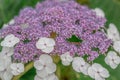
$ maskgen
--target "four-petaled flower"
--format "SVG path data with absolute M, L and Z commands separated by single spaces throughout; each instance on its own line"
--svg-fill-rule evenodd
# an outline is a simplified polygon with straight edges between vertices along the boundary
M 72 65 L 73 69 L 77 72 L 81 72 L 86 75 L 88 75 L 88 68 L 90 65 L 84 61 L 84 59 L 80 57 L 75 57 L 73 60 Z
M 41 38 L 40 38 L 36 44 L 36 47 L 46 53 L 49 53 L 53 51 L 54 49 L 55 43 L 54 39 L 50 38 L 43 37 Z
M 54 64 L 52 59 L 51 56 L 50 56 L 46 54 L 42 54 L 39 59 L 40 60 L 38 60 L 34 62 L 34 66 L 37 70 L 37 75 L 42 78 L 44 78 L 50 74 L 54 73 L 56 70 L 56 65 Z
M 98 63 L 94 63 L 91 67 L 88 68 L 88 73 L 90 77 L 96 80 L 105 80 L 105 78 L 108 78 L 110 76 L 108 71 L 106 70 L 108 69 L 106 69 L 99 64 Z
M 69 64 L 72 62 L 73 58 L 70 54 L 71 53 L 67 52 L 63 54 L 60 56 L 60 57 L 62 61 L 62 64 L 65 66 L 71 65 Z
M 24 64 L 22 63 L 12 63 L 10 66 L 10 67 L 12 70 L 12 74 L 14 75 L 18 75 L 22 73 L 23 71 L 24 73 Z
M 110 25 L 109 23 L 109 28 L 107 30 L 107 34 L 108 38 L 113 39 L 111 40 L 116 41 L 120 40 L 120 35 L 118 30 L 116 26 L 112 23 Z
M 14 47 L 20 40 L 20 39 L 16 37 L 12 34 L 8 35 L 7 35 L 1 43 L 1 46 L 6 47 Z
M 108 53 L 108 54 L 105 59 L 106 64 L 110 65 L 111 68 L 114 69 L 120 64 L 120 57 L 115 53 L 117 52 L 111 51 L 109 52 Z

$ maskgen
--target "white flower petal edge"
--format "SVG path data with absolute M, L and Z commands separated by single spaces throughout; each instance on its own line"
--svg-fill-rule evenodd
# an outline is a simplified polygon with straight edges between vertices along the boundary
M 92 11 L 95 11 L 97 16 L 104 17 L 105 17 L 105 14 L 103 10 L 99 8 L 96 8 Z
M 118 52 L 120 53 L 120 41 L 115 41 L 113 44 L 113 48 Z
M 22 63 L 12 63 L 10 66 L 10 67 L 12 71 L 13 76 L 14 75 L 18 75 L 22 73 L 23 71 L 24 73 L 24 64 Z
M 107 30 L 107 34 L 108 38 L 114 40 L 112 41 L 116 41 L 120 40 L 120 35 L 118 30 L 116 26 L 112 23 L 111 24 L 110 22 L 109 27 Z
M 113 69 L 115 69 L 120 63 L 120 58 L 117 54 L 117 53 L 113 51 L 109 51 L 108 54 L 105 59 L 106 64 L 108 65 Z
M 3 47 L 1 53 L 0 51 L 0 55 L 5 56 L 11 57 L 14 53 L 14 48 L 12 46 L 11 48 L 7 47 Z
M 94 63 L 93 65 L 88 68 L 88 75 L 92 78 L 96 80 L 105 80 L 105 78 L 108 78 L 110 76 L 108 71 L 106 70 L 108 69 L 106 69 L 99 64 L 98 63 Z
M 7 55 L 0 54 L 0 71 L 4 71 L 11 63 L 11 57 L 5 56 Z
M 34 63 L 34 66 L 37 70 L 37 75 L 42 78 L 44 78 L 49 75 L 54 73 L 56 71 L 56 67 L 55 62 L 54 64 L 51 56 L 46 54 L 42 54 L 39 59 L 40 60 L 36 60 Z
M 9 26 L 10 25 L 14 24 L 14 19 L 13 19 L 11 20 L 10 21 L 10 22 L 6 24 L 4 24 L 2 28 L 5 28 Z
M 0 73 L 0 78 L 3 80 L 11 80 L 13 76 L 12 72 L 11 74 L 11 69 L 8 67 L 7 66 L 6 70 L 5 70 L 1 72 Z
M 63 54 L 60 56 L 60 57 L 62 61 L 62 64 L 65 66 L 71 65 L 69 64 L 73 61 L 73 57 L 69 54 L 71 53 L 67 52 Z
M 58 78 L 54 73 L 49 75 L 44 78 L 42 78 L 37 75 L 35 76 L 34 80 L 58 80 Z
M 8 34 L 10 35 L 7 35 L 1 43 L 1 46 L 6 47 L 14 47 L 20 40 L 20 39 L 16 37 L 12 34 Z
M 73 60 L 72 65 L 73 69 L 77 72 L 81 72 L 86 75 L 88 75 L 88 69 L 90 65 L 84 61 L 84 59 L 80 57 L 75 57 Z
M 54 39 L 50 38 L 43 37 L 39 39 L 36 43 L 37 50 L 38 49 L 39 49 L 44 52 L 47 53 L 49 53 L 53 51 L 54 49 L 55 43 Z

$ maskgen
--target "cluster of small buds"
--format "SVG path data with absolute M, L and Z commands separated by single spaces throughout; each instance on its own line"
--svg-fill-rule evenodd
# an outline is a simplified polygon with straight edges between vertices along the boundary
M 104 80 L 109 77 L 109 72 L 101 65 L 97 63 L 91 65 L 87 62 L 90 62 L 97 58 L 98 58 L 99 55 L 104 54 L 108 51 L 108 49 L 111 45 L 113 39 L 113 47 L 116 51 L 109 51 L 105 59 L 106 64 L 108 64 L 111 68 L 115 69 L 120 63 L 120 58 L 116 52 L 120 53 L 120 38 L 119 33 L 116 28 L 114 24 L 110 24 L 109 28 L 107 30 L 107 34 L 103 31 L 105 22 L 106 22 L 105 15 L 103 11 L 101 9 L 97 8 L 93 10 L 91 10 L 87 7 L 79 4 L 72 0 L 66 0 L 68 1 L 62 0 L 63 1 L 53 0 L 47 0 L 45 1 L 37 4 L 35 8 L 36 9 L 29 7 L 24 9 L 20 12 L 19 16 L 16 16 L 7 26 L 5 25 L 3 29 L 0 32 L 0 38 L 2 38 L 1 46 L 3 47 L 0 56 L 0 78 L 3 80 L 11 80 L 14 74 L 14 76 L 15 76 L 20 74 L 25 71 L 25 65 L 23 65 L 32 61 L 34 62 L 34 66 L 36 70 L 36 75 L 34 79 L 35 80 L 58 80 L 58 78 L 55 74 L 56 69 L 56 65 L 52 59 L 51 55 L 57 54 L 60 58 L 64 66 L 69 66 L 71 63 L 73 68 L 76 72 L 80 72 L 84 74 L 84 75 L 88 75 L 92 78 L 96 80 Z M 79 40 L 77 41 L 70 41 L 68 40 L 74 36 Z M 84 56 L 87 56 L 87 59 L 84 59 Z M 112 31 L 114 30 L 115 32 Z

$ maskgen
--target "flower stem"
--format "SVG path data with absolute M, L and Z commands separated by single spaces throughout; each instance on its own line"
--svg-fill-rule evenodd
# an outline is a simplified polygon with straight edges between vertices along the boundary
M 19 75 L 18 76 L 14 76 L 12 80 L 18 80 L 27 72 L 32 68 L 33 68 L 33 62 L 28 63 L 25 67 L 25 71 Z

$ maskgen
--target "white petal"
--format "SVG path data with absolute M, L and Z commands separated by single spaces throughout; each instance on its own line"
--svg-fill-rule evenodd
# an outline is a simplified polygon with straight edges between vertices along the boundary
M 39 59 L 39 60 L 45 64 L 52 63 L 53 61 L 51 56 L 46 54 L 42 54 Z
M 14 48 L 4 47 L 3 46 L 2 51 L 0 54 L 4 56 L 5 56 L 5 55 L 9 57 L 13 55 L 14 53 Z
M 71 53 L 67 52 L 63 54 L 60 56 L 60 57 L 62 61 L 65 61 L 72 62 L 73 58 L 70 54 Z
M 24 72 L 24 64 L 20 63 L 12 63 L 10 66 L 10 67 L 12 70 L 12 74 L 14 75 L 18 75 L 23 72 Z
M 49 63 L 51 64 L 46 64 L 46 67 L 45 68 L 48 74 L 49 73 L 50 74 L 56 71 L 56 65 L 53 63 Z
M 36 44 L 36 46 L 37 48 L 42 50 L 43 52 L 48 53 L 52 52 L 54 49 L 55 42 L 54 39 L 50 38 L 48 38 L 42 37 L 44 38 L 40 38 Z
M 106 80 L 103 78 L 97 73 L 96 75 L 95 73 L 95 80 Z
M 115 57 L 113 56 L 117 56 L 117 53 L 113 51 L 109 51 L 108 54 L 108 56 Z
M 118 65 L 113 62 L 110 62 L 110 67 L 113 69 L 117 68 Z
M 58 77 L 54 74 L 49 74 L 51 75 L 47 76 L 47 80 L 58 80 Z
M 95 11 L 97 16 L 104 17 L 105 17 L 105 15 L 102 9 L 98 8 L 95 8 L 94 11 Z
M 11 69 L 13 70 L 17 70 L 17 66 L 16 63 L 12 63 L 10 66 Z
M 5 67 L 6 68 L 4 64 L 4 63 L 5 62 L 0 60 L 0 71 L 4 71 Z
M 119 64 L 120 64 L 120 57 L 118 56 L 116 56 L 114 62 L 114 63 Z
M 37 70 L 36 72 L 39 77 L 44 78 L 47 76 L 48 76 L 48 74 L 46 70 L 44 69 L 42 70 Z
M 13 75 L 16 75 L 14 76 L 21 74 L 16 70 L 12 70 L 14 71 L 11 71 Z
M 3 76 L 4 80 L 11 80 L 13 76 L 13 74 L 11 72 L 10 68 L 6 68 L 8 69 L 4 72 Z
M 24 64 L 20 63 L 18 63 L 17 66 L 17 68 L 19 68 L 17 71 L 21 73 L 24 72 Z
M 6 56 L 2 56 L 0 55 L 1 56 L 0 59 L 0 71 L 1 71 L 8 67 L 11 63 L 11 57 Z
M 91 78 L 95 79 L 95 74 L 96 74 L 92 67 L 89 67 L 88 70 L 88 74 Z
M 105 69 L 101 72 L 100 71 L 100 75 L 104 78 L 108 78 L 110 75 L 107 69 L 103 68 Z
M 108 38 L 112 39 L 114 41 L 120 40 L 120 37 L 119 32 L 116 26 L 112 23 L 110 24 L 109 25 L 109 29 L 108 27 L 107 32 Z
M 15 23 L 14 19 L 10 20 L 10 22 L 8 24 L 10 25 Z
M 69 66 L 70 64 L 70 62 L 68 61 L 62 61 L 62 64 L 65 66 Z
M 9 35 L 8 34 L 2 42 L 1 41 L 1 46 L 8 47 L 13 47 L 20 41 L 19 38 L 16 37 L 12 34 Z
M 56 45 L 55 44 L 55 40 L 51 38 L 49 38 L 45 40 L 45 44 L 46 43 L 48 47 Z
M 43 37 L 39 39 L 38 42 L 40 44 L 44 44 L 46 39 L 48 38 Z
M 88 75 L 88 69 L 90 65 L 87 63 L 84 65 L 85 66 L 81 68 L 80 66 L 80 68 L 81 72 L 85 75 Z
M 120 53 L 120 41 L 115 41 L 113 45 L 113 47 L 116 51 Z
M 41 49 L 41 50 L 46 48 L 47 47 L 43 44 L 36 43 L 36 45 L 37 49 Z
M 109 56 L 105 57 L 105 62 L 108 66 L 109 65 L 111 60 L 107 57 Z
M 73 69 L 77 72 L 81 72 L 80 69 L 81 64 L 80 64 L 79 60 L 80 58 L 79 57 L 75 57 L 73 60 L 72 65 Z
M 38 60 L 34 62 L 34 67 L 38 70 L 42 70 L 44 68 L 44 64 L 42 64 L 40 60 Z
M 83 58 L 79 57 L 74 57 L 73 62 L 74 60 L 77 64 L 84 65 L 86 63 Z
M 34 78 L 34 80 L 43 80 L 43 79 L 36 75 Z
M 95 62 L 92 66 L 92 67 L 94 71 L 97 71 L 103 68 L 102 67 L 100 64 L 96 63 Z
M 54 50 L 54 47 L 47 47 L 44 49 L 42 49 L 43 52 L 48 53 L 48 54 Z

